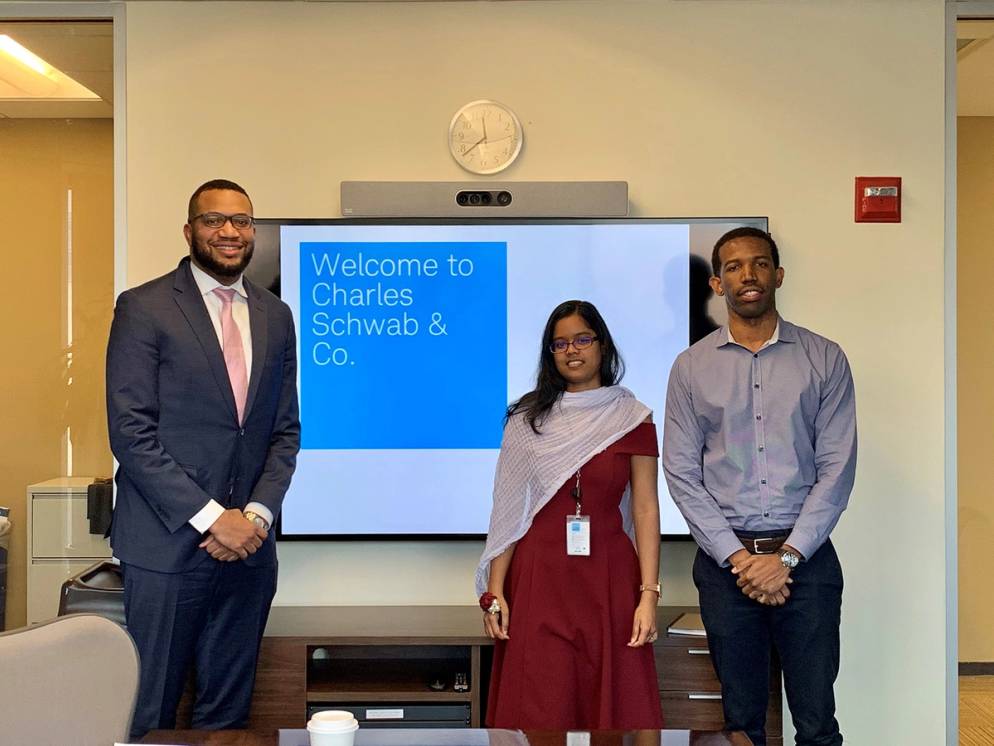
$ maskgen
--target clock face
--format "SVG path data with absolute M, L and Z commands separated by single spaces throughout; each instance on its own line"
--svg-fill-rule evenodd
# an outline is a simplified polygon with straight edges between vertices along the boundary
M 521 151 L 523 134 L 519 120 L 511 110 L 499 103 L 488 100 L 478 100 L 465 105 L 454 115 L 449 128 L 449 144 L 450 150 L 457 163 L 467 170 L 479 174 L 493 174 L 501 171 L 513 162 Z

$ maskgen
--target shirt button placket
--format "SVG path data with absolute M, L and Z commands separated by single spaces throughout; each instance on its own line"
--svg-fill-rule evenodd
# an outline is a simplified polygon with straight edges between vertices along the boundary
M 763 517 L 769 517 L 770 509 L 770 504 L 768 478 L 768 467 L 765 449 L 765 431 L 763 418 L 764 410 L 764 404 L 762 382 L 762 370 L 758 353 L 753 355 L 752 368 L 753 406 L 755 421 L 755 433 L 756 437 L 760 503 L 760 507 Z

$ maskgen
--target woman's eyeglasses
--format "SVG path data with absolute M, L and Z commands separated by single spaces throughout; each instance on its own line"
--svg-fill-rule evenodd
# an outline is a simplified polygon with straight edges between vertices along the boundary
M 582 350 L 591 346 L 593 342 L 598 340 L 597 335 L 581 334 L 570 339 L 558 338 L 554 339 L 549 346 L 549 350 L 554 354 L 560 354 L 566 352 L 570 344 L 577 350 Z

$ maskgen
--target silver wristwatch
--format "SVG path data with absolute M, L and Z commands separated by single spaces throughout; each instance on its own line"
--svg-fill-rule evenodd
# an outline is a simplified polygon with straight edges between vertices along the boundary
M 800 557 L 794 553 L 786 550 L 780 553 L 780 561 L 783 566 L 789 569 L 793 569 L 797 567 L 800 562 Z

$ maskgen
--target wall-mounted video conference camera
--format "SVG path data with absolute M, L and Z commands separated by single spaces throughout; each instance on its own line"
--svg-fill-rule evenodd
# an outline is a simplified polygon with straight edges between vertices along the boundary
M 506 207 L 512 203 L 512 196 L 511 192 L 505 190 L 495 191 L 473 191 L 463 190 L 456 193 L 455 202 L 461 207 Z
M 416 217 L 420 218 L 445 217 L 468 219 L 501 218 L 622 217 L 628 215 L 628 184 L 624 181 L 543 182 L 514 181 L 478 181 L 449 182 L 399 182 L 341 181 L 341 212 L 343 217 Z

